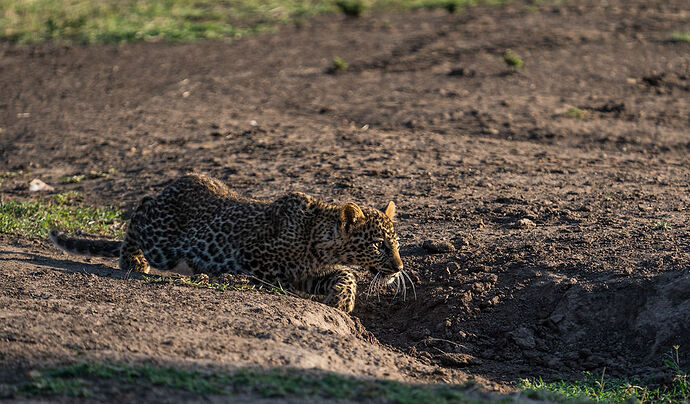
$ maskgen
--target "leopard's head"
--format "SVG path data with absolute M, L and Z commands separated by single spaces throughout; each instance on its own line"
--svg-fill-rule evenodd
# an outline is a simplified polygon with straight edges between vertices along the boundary
M 340 231 L 343 243 L 342 248 L 343 256 L 347 264 L 362 266 L 367 269 L 386 278 L 392 277 L 399 274 L 403 269 L 403 264 L 399 252 L 398 238 L 393 223 L 396 208 L 394 202 L 389 202 L 385 209 L 380 211 L 376 209 L 366 207 L 362 208 L 353 203 L 347 203 L 339 208 L 339 217 Z

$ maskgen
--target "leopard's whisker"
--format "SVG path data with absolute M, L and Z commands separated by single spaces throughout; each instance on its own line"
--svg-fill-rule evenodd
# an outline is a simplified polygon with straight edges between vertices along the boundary
M 374 285 L 375 287 L 377 279 L 380 275 L 380 272 L 378 272 L 374 277 L 370 283 L 368 288 L 367 289 L 367 294 L 369 297 L 374 289 Z
M 409 281 L 413 291 L 414 299 L 417 300 L 416 291 L 414 283 L 409 275 L 405 271 L 401 271 L 401 272 Z
M 370 294 L 374 292 L 375 291 L 378 284 L 378 279 L 380 276 L 380 272 L 376 274 L 372 281 L 370 285 Z
M 403 297 L 403 301 L 406 301 L 406 291 L 407 287 L 406 286 L 405 279 L 403 276 L 399 276 L 399 280 L 400 279 L 402 283 L 403 293 L 402 292 Z
M 380 303 L 380 293 L 382 288 L 381 287 L 381 276 L 380 278 L 381 273 L 380 272 L 376 275 L 379 279 L 379 280 L 376 285 L 375 291 L 378 303 L 379 301 Z
M 395 281 L 395 293 L 393 297 L 394 300 L 400 292 L 400 285 L 399 278 L 396 274 Z

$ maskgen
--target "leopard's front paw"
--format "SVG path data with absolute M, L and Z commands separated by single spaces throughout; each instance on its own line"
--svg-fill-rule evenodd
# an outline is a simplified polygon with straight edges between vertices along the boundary
M 344 311 L 345 313 L 349 313 L 353 310 L 355 302 L 355 295 L 354 291 L 347 290 L 349 291 L 343 291 L 338 294 L 331 294 L 325 299 L 324 303 L 328 305 Z

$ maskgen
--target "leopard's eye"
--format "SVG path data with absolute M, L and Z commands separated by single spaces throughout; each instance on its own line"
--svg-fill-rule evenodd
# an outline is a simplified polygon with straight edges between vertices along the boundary
M 372 246 L 379 248 L 383 245 L 384 241 L 384 239 L 375 239 L 372 244 L 374 245 Z

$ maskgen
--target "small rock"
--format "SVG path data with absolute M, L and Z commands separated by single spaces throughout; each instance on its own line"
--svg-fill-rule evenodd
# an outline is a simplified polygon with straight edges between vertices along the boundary
M 431 332 L 429 329 L 425 328 L 424 329 L 412 331 L 411 336 L 414 339 L 418 340 L 422 340 L 427 337 L 431 336 Z
M 449 366 L 463 367 L 478 364 L 481 362 L 478 359 L 471 355 L 459 353 L 444 353 L 440 355 L 439 354 L 438 358 L 442 364 Z
M 39 179 L 35 179 L 30 182 L 29 186 L 29 190 L 33 192 L 44 191 L 53 191 L 54 189 L 53 187 L 45 183 Z
M 517 223 L 517 227 L 525 229 L 529 228 L 533 228 L 536 227 L 536 224 L 531 220 L 527 218 L 522 218 L 524 219 L 520 219 Z
M 455 262 L 452 262 L 447 265 L 446 269 L 449 275 L 450 275 L 457 272 L 461 270 L 461 266 L 459 263 Z
M 447 74 L 448 76 L 467 77 L 473 77 L 476 75 L 476 71 L 469 69 L 461 67 L 459 68 L 454 68 L 450 70 Z
M 549 320 L 555 324 L 557 324 L 561 322 L 565 317 L 564 315 L 560 313 L 558 313 L 551 315 L 549 318 Z
M 469 247 L 471 244 L 472 236 L 470 235 L 461 235 L 457 237 L 456 236 L 456 241 L 461 244 L 462 247 Z
M 423 242 L 422 247 L 426 250 L 431 253 L 445 253 L 452 252 L 456 250 L 454 246 L 450 242 L 446 241 L 441 241 L 427 240 Z
M 639 205 L 638 203 L 638 208 L 640 211 L 647 212 L 651 212 L 653 209 L 653 207 L 649 205 L 646 205 L 642 203 L 640 203 Z
M 511 333 L 511 336 L 517 345 L 525 349 L 532 349 L 536 347 L 536 342 L 532 331 L 525 327 L 520 327 L 515 331 Z
M 559 358 L 553 357 L 546 361 L 546 366 L 550 368 L 551 369 L 560 369 L 564 366 L 562 362 Z

